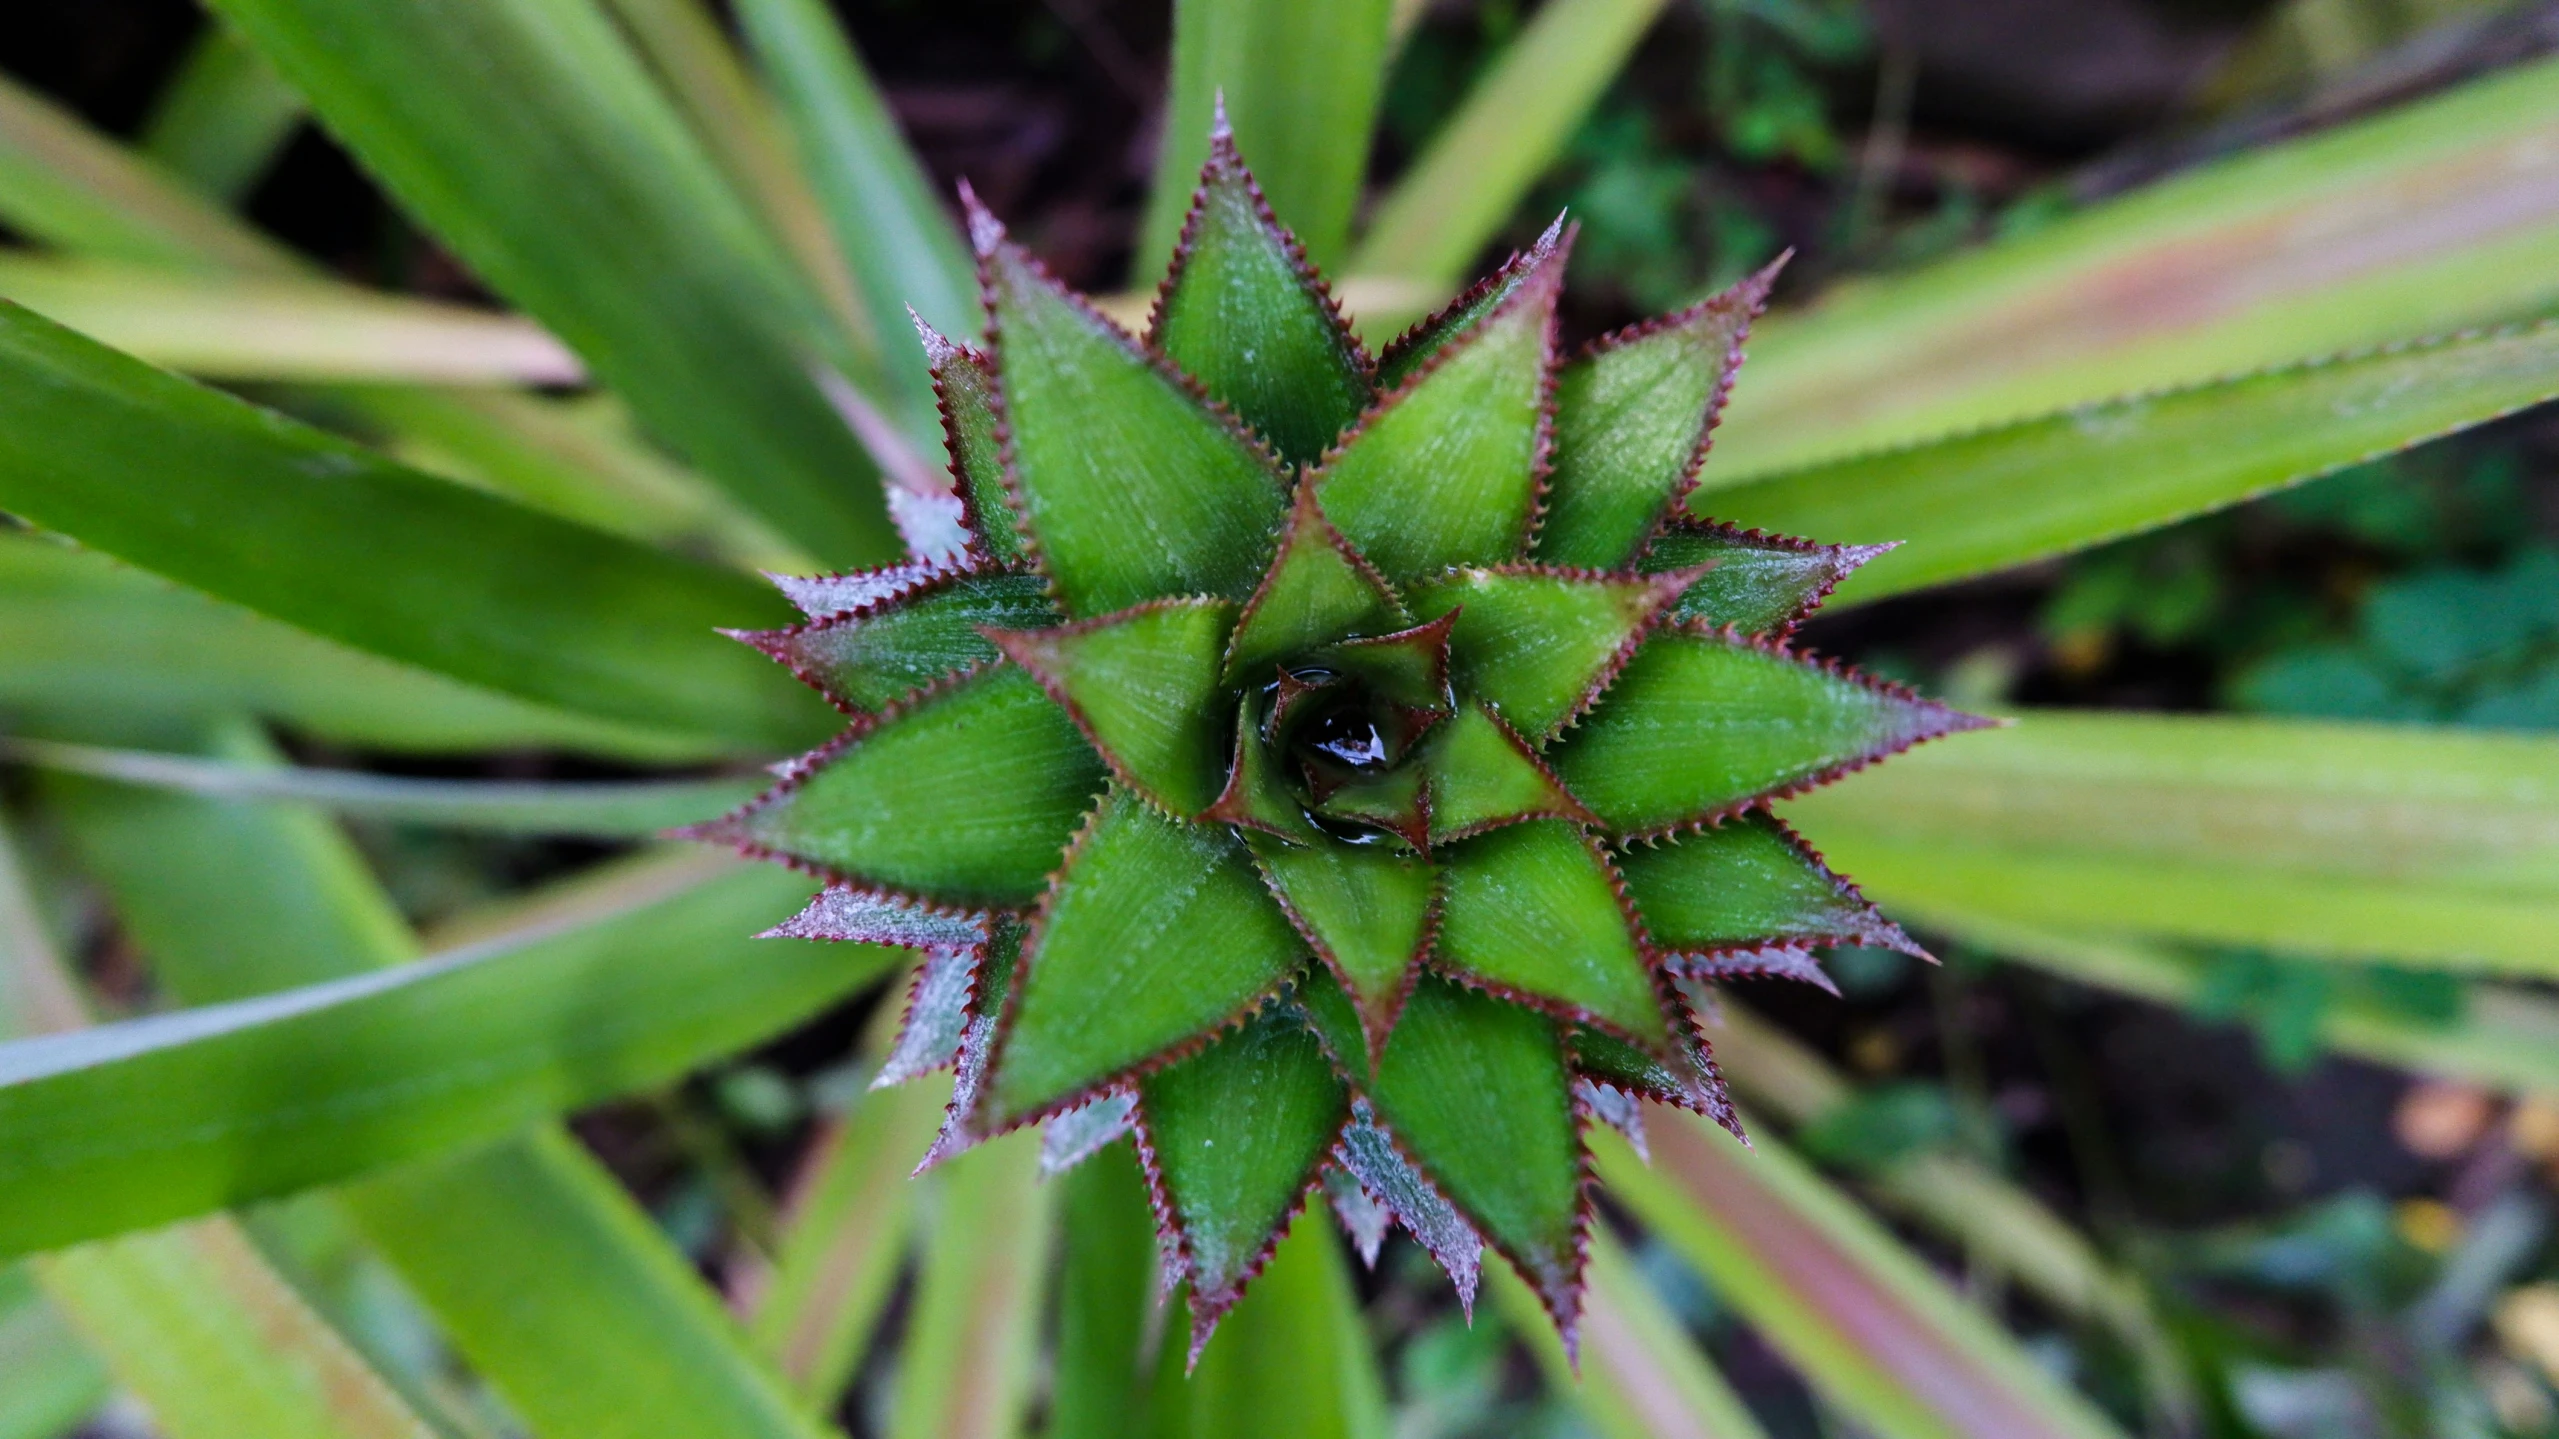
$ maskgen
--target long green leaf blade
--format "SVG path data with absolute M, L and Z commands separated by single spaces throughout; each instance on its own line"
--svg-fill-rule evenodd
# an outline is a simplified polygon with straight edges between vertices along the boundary
M 915 1312 L 897 1369 L 886 1439 L 1008 1439 L 1019 1432 L 1033 1374 L 1039 1331 L 1038 1295 L 1049 1236 L 1049 1190 L 1039 1184 L 1038 1139 L 1024 1130 L 996 1139 L 948 1162 L 938 1176 L 935 1210 L 918 1280 Z
M 720 624 L 779 618 L 787 611 L 749 579 L 664 555 L 408 471 L 358 448 L 137 363 L 14 307 L 0 307 L 0 507 L 127 561 L 345 643 L 524 697 L 635 722 L 778 747 L 807 741 L 827 728 L 823 710 L 772 666 L 710 632 Z
M 2034 1196 L 1966 1155 L 1929 1148 L 1893 1160 L 1867 1174 L 1870 1191 L 1881 1204 L 1963 1247 L 1967 1260 L 2008 1278 L 2062 1314 L 2111 1329 L 2141 1364 L 2146 1390 L 2161 1414 L 2189 1416 L 2196 1402 L 2184 1359 L 2160 1323 L 2141 1278 L 2103 1257 L 2091 1239 Z M 1728 1003 L 1713 1036 L 1715 1060 L 1742 1100 L 1798 1129 L 1857 1101 L 1856 1087 L 1809 1047 L 1737 1004 Z
M 708 482 L 642 441 L 609 398 L 557 401 L 500 389 L 332 385 L 324 402 L 349 407 L 369 426 L 386 430 L 386 448 L 404 463 L 502 494 L 537 509 L 663 548 L 718 557 L 743 567 L 788 574 L 814 573 L 823 566 Z
M 2480 983 L 2465 986 L 2458 1016 L 2442 1021 L 2368 999 L 2346 996 L 2324 1008 L 2318 1019 L 2318 1039 L 2330 1049 L 2406 1070 L 2503 1090 L 2544 1093 L 2559 1085 L 2559 1004 L 2524 986 Z M 2210 956 L 2142 940 L 2025 924 L 1951 907 L 1931 912 L 1931 922 L 1963 940 L 2079 983 L 2094 984 L 2170 1006 L 2190 1007 L 2204 994 L 2212 968 Z
M 933 1140 L 949 1095 L 939 1086 L 918 1081 L 872 1092 L 861 1099 L 851 1113 L 822 1132 L 794 1190 L 777 1261 L 753 1308 L 751 1328 L 758 1346 L 812 1403 L 828 1404 L 850 1383 L 891 1295 L 919 1205 L 911 1171 Z
M 2559 911 L 2559 743 L 2536 736 L 2246 719 L 2037 713 L 2012 729 L 1935 747 L 1788 806 L 1812 841 L 1888 908 L 1928 922 L 1941 910 L 2032 926 L 2267 947 L 2305 953 L 2546 975 Z
M 157 1428 L 179 1439 L 430 1439 L 431 1431 L 372 1369 L 309 1307 L 232 1219 L 219 1215 L 152 1233 L 130 1235 L 36 1258 L 30 1267 L 46 1292 L 125 1385 L 148 1405 Z M 6 831 L 0 829 L 0 977 L 32 993 L 31 1002 L 0 1013 L 0 1035 L 78 1032 L 86 1023 L 85 1006 L 51 944 Z
M 215 798 L 301 802 L 351 816 L 494 832 L 638 839 L 709 817 L 742 802 L 761 786 L 748 780 L 593 782 L 524 782 L 421 779 L 346 771 L 246 765 L 194 756 L 0 736 L 0 756 L 50 769 Z
M 512 1130 L 537 1119 L 661 1080 L 805 1016 L 879 974 L 890 952 L 857 947 L 754 943 L 745 937 L 788 910 L 806 881 L 759 868 L 733 871 L 621 920 L 542 940 L 476 947 L 396 970 L 0 1047 L 0 1149 L 0 1252 L 27 1252 L 325 1183 Z
M 57 105 L 0 77 L 0 216 L 16 231 L 54 246 L 108 259 L 200 271 L 290 276 L 303 271 L 299 259 L 242 225 L 220 207 L 93 130 Z
M 574 385 L 585 377 L 580 361 L 538 327 L 518 317 L 373 292 L 321 280 L 192 275 L 156 265 L 15 256 L 0 257 L 0 295 L 142 360 L 202 377 L 227 381 L 396 381 L 426 384 Z
M 2230 505 L 2559 397 L 2559 323 L 2399 346 L 2087 407 L 1904 449 L 1855 457 L 1719 489 L 1715 466 L 1689 502 L 1691 513 L 1835 542 L 1908 542 L 1843 580 L 1836 603 L 1869 600 L 2072 551 Z
M 459 7 L 416 0 L 351 9 L 325 0 L 227 0 L 218 8 L 299 88 L 321 119 L 399 199 L 494 287 L 566 339 L 658 432 L 756 509 L 837 563 L 884 563 L 898 552 L 869 456 L 826 398 L 819 372 L 831 362 L 828 345 L 801 298 L 807 291 L 601 13 L 585 5 L 508 0 Z
M 746 1355 L 745 1340 L 687 1264 L 610 1175 L 557 1129 L 547 1129 L 526 1140 L 473 1152 L 353 1186 L 344 1195 L 368 1238 L 383 1249 L 472 1360 L 542 1432 L 626 1439 L 681 1432 L 787 1439 L 819 1439 L 836 1433 L 800 1407 L 781 1383 Z
M 1848 1198 L 1770 1140 L 1747 1152 L 1701 1118 L 1656 1108 L 1651 1113 L 1651 1168 L 1611 1134 L 1593 1136 L 1599 1171 L 1608 1189 L 1698 1270 L 1831 1400 L 1874 1432 L 1897 1439 L 1973 1439 L 1987 1434 L 2110 1439 L 2118 1433 L 2086 1400 L 2066 1389 Z
M 883 97 L 830 9 L 818 0 L 741 0 L 736 15 L 772 89 L 838 245 L 873 316 L 891 323 L 909 306 L 932 328 L 949 335 L 969 334 L 980 324 L 974 268 L 965 244 L 903 136 Z M 897 331 L 901 344 L 883 346 L 903 356 L 903 325 Z
M 47 1303 L 24 1267 L 0 1270 L 0 1372 L 12 1377 L 12 1383 L 0 1389 L 0 1439 L 59 1439 L 107 1401 L 110 1390 L 110 1377 L 56 1310 Z
M 1841 285 L 1804 314 L 1774 317 L 1753 336 L 1750 363 L 1721 433 L 1709 483 L 1727 483 L 2103 397 L 2199 381 L 2348 349 L 2549 313 L 2559 302 L 2559 148 L 2559 66 L 2540 60 L 2427 100 L 2293 141 L 2250 149 L 2007 241 L 1908 274 Z
M 537 704 L 354 650 L 120 566 L 105 557 L 41 537 L 0 534 L 0 696 L 26 729 L 83 733 L 102 715 L 144 720 L 246 711 L 339 742 L 396 751 L 461 752 L 493 748 L 542 747 L 647 760 L 698 759 L 730 749 L 718 739 L 619 723 Z
M 1056 1342 L 1046 1439 L 1118 1439 L 1127 1432 L 1129 1412 L 1140 1401 L 1149 1322 L 1158 1302 L 1156 1227 L 1144 1176 L 1130 1142 L 1113 1143 L 1058 1180 L 1061 1249 Z
M 1208 137 L 1221 99 L 1238 145 L 1282 222 L 1294 231 L 1316 265 L 1330 268 L 1343 251 L 1361 188 L 1386 64 L 1390 0 L 1179 0 L 1175 7 L 1171 87 L 1162 144 L 1134 276 L 1150 284 L 1172 255 L 1208 148 Z
M 1764 1430 L 1613 1236 L 1603 1229 L 1593 1236 L 1577 1359 L 1567 1353 L 1531 1290 L 1501 1265 L 1489 1271 L 1489 1288 L 1513 1332 L 1529 1347 L 1550 1388 L 1569 1396 L 1599 1439 L 1766 1439 Z
M 1563 148 L 1662 8 L 1663 0 L 1551 0 L 1515 39 L 1385 198 L 1349 266 L 1354 273 L 1454 285 Z
M 157 98 L 140 140 L 141 151 L 203 192 L 226 201 L 240 201 L 268 169 L 307 111 L 298 94 L 230 27 L 217 23 L 204 26 L 172 79 Z
M 101 1241 L 32 1261 L 48 1293 L 149 1409 L 156 1428 L 176 1439 L 431 1439 L 435 1434 L 278 1274 L 235 1221 L 215 1216 L 162 1230 Z
M 392 1171 L 362 1185 L 349 1207 L 365 1237 L 383 1250 L 466 1358 L 538 1432 L 640 1439 L 669 1430 L 762 1439 L 814 1439 L 823 1431 L 792 1404 L 787 1387 L 761 1364 L 693 1271 L 597 1162 L 554 1129 L 444 1163 Z M 187 1002 L 216 1002 L 401 964 L 418 946 L 347 840 L 313 812 L 68 782 L 49 793 L 161 984 Z M 671 876 L 663 858 L 600 870 L 503 908 L 498 919 L 448 924 L 445 931 L 465 934 L 621 916 L 664 896 Z M 236 731 L 214 733 L 212 751 L 235 761 L 274 760 L 270 750 Z M 629 1406 L 637 1375 L 648 1375 L 645 1413 Z

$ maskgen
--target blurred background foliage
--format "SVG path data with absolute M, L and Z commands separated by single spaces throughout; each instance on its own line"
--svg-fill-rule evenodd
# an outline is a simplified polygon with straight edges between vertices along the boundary
M 2159 1376 L 2215 1439 L 2559 1434 L 2559 1098 L 2409 1076 L 2380 1064 L 2498 999 L 2445 973 L 2331 965 L 2256 950 L 2160 949 L 2108 957 L 2118 982 L 2103 990 L 1956 941 L 1935 970 L 1882 950 L 1839 954 L 1840 999 L 1769 983 L 1741 986 L 1801 1085 L 1745 1097 L 1790 1125 L 1803 1152 L 1904 1219 L 1899 1231 L 2056 1371 L 2098 1394 L 2131 1431 L 2172 1432 Z M 2559 4 L 2454 0 L 1672 0 L 1504 238 L 1524 242 L 1559 208 L 1581 221 L 1568 324 L 1587 336 L 1728 282 L 1793 247 L 1781 300 L 2035 227 L 2202 159 L 2327 126 L 2559 48 Z M 2533 413 L 2260 502 L 2061 560 L 1816 621 L 1810 642 L 1982 708 L 2034 703 L 2559 729 L 2559 421 Z M 938 183 L 965 175 L 1071 283 L 1112 288 L 1137 246 L 1168 38 L 1164 5 L 1133 0 L 864 0 L 837 5 Z M 485 300 L 463 268 L 397 214 L 279 86 L 181 0 L 28 0 L 0 9 L 0 69 L 242 202 L 254 221 L 343 276 L 418 296 Z M 846 1013 L 658 1099 L 614 1105 L 576 1128 L 706 1271 L 771 1242 L 773 1189 L 860 1082 L 841 1057 L 870 1016 Z M 1467 1324 L 1422 1252 L 1397 1241 L 1362 1293 L 1386 1356 L 1396 1439 L 1597 1435 L 1591 1415 L 1541 1380 L 1543 1331 L 1490 1301 Z M 420 1409 L 457 1436 L 506 1433 L 503 1406 L 449 1361 L 413 1297 L 322 1205 L 294 1205 L 258 1234 Z M 1912 1165 L 1950 1160 L 2011 1177 L 2123 1257 L 2169 1354 L 2143 1353 L 2101 1298 L 2073 1311 L 2018 1274 L 2015 1249 L 1970 1242 L 1908 1201 Z M 609 852 L 605 842 L 513 839 L 359 819 L 353 830 L 407 918 L 426 927 Z M 1420 0 L 1385 89 L 1378 172 L 1392 176 L 1535 12 L 1520 0 Z M 1659 1308 L 1709 1352 L 1770 1436 L 1856 1435 L 1662 1238 L 1624 1256 Z M 90 1372 L 48 1359 L 73 1341 L 0 1274 L 0 1436 L 142 1435 L 149 1421 Z M 297 758 L 416 774 L 551 778 L 610 772 L 551 758 L 462 766 L 300 742 Z M 112 930 L 66 916 L 104 990 L 143 982 Z M 877 1366 L 856 1376 L 842 1414 L 857 1434 L 889 1432 L 891 1403 Z

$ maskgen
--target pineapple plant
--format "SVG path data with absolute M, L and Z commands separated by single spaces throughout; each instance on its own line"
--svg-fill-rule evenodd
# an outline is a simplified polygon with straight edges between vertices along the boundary
M 1369 0 L 1175 0 L 1162 147 L 1138 253 L 1179 257 L 1159 298 L 1068 296 L 988 217 L 951 215 L 823 0 L 217 0 L 173 112 L 227 93 L 228 178 L 1 85 L 0 522 L 0 1260 L 0 1431 L 34 1375 L 58 1434 L 123 1387 L 168 1435 L 1354 1436 L 1430 1421 L 1430 1396 L 1380 1371 L 1455 1336 L 1601 1435 L 1764 1432 L 1654 1276 L 1690 1271 L 1841 1421 L 1880 1435 L 2180 1433 L 2228 1370 L 2150 1307 L 2161 1278 L 1975 1153 L 1835 1141 L 1895 1089 L 1827 1066 L 1726 978 L 1822 979 L 1824 945 L 1912 946 L 1806 840 L 1927 937 L 2158 1002 L 2191 997 L 2213 946 L 2462 971 L 2463 1017 L 2361 1013 L 2322 1032 L 2339 1050 L 2499 1088 L 2550 1089 L 2549 948 L 2553 750 L 2547 739 L 2227 716 L 2036 710 L 1838 785 L 1846 770 L 1979 721 L 1796 652 L 1803 614 L 2031 568 L 2559 397 L 2546 278 L 2558 103 L 2547 60 L 2211 165 L 1906 274 L 1847 280 L 1754 325 L 1769 276 L 1566 357 L 1551 330 L 1566 229 L 1373 356 L 1344 329 L 1311 260 L 1372 345 L 1457 291 L 1644 36 L 1654 3 L 1542 3 L 1400 170 L 1367 173 L 1396 35 L 1429 8 Z M 510 314 L 363 287 L 264 233 L 225 198 L 306 112 Z M 574 840 L 549 880 L 477 865 L 474 898 L 419 903 L 440 863 L 356 843 L 387 827 Z M 1471 1335 L 1378 1251 L 1399 1224 L 1492 1312 Z M 2032 1303 L 1993 1312 L 1939 1272 L 1957 1250 Z M 682 1153 L 658 1173 L 608 1140 L 620 1124 Z M 2009 706 L 1969 658 L 1944 673 L 1979 710 Z M 795 868 L 653 839 L 677 827 Z M 1718 429 L 1746 325 L 1753 375 Z
M 1920 951 L 1766 808 L 1921 741 L 1988 722 L 1788 648 L 1788 635 L 1842 577 L 1889 546 L 1831 546 L 1689 518 L 1683 511 L 1777 265 L 1679 312 L 1559 354 L 1555 308 L 1574 234 L 1566 221 L 1372 358 L 1261 193 L 1222 116 L 1143 341 L 1061 285 L 965 192 L 988 326 L 980 347 L 923 328 L 968 542 L 955 556 L 779 582 L 807 622 L 742 634 L 854 720 L 744 808 L 687 832 L 822 875 L 828 886 L 775 934 L 923 950 L 883 1084 L 955 1063 L 956 1092 L 928 1163 L 992 1134 L 1045 1120 L 1052 1152 L 1087 1153 L 1133 1129 L 1158 1220 L 1165 1287 L 1188 1283 L 1194 1358 L 1312 1192 L 1323 1189 L 1371 1263 L 1390 1222 L 1422 1241 L 1471 1304 L 1485 1245 L 1517 1267 L 1572 1344 L 1590 1219 L 1587 1124 L 1639 1129 L 1643 1099 L 1685 1107 L 1743 1133 L 1697 1019 L 1695 985 L 1744 974 L 1821 979 L 1814 947 L 1852 942 Z

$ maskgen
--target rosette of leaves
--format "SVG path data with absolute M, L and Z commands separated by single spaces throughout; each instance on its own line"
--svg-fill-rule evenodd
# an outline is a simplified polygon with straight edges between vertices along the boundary
M 956 1062 L 956 1097 L 928 1162 L 992 1133 L 1046 1120 L 1051 1157 L 1066 1163 L 1133 1127 L 1158 1211 L 1167 1284 L 1188 1282 L 1196 1351 L 1311 1194 L 1323 1188 L 1365 1254 L 1398 1222 L 1428 1246 L 1471 1300 L 1482 1245 L 1513 1262 L 1570 1336 L 1591 1216 L 1583 1131 L 1594 1120 L 1632 1126 L 1641 1096 L 1735 1123 L 1686 987 L 1739 972 L 1818 978 L 1817 945 L 1910 943 L 1765 809 L 1768 802 L 1979 720 L 1790 650 L 1786 635 L 1840 577 L 1873 553 L 1704 524 L 1680 514 L 1771 275 L 1561 357 L 1554 314 L 1571 235 L 1563 226 L 1372 359 L 1220 131 L 1145 339 L 1134 339 L 1057 282 L 968 196 L 989 329 L 980 348 L 926 332 L 970 542 L 956 559 L 781 582 L 809 622 L 747 636 L 852 715 L 853 725 L 742 810 L 695 832 L 823 875 L 830 886 L 780 934 L 913 946 L 925 954 L 883 1083 Z

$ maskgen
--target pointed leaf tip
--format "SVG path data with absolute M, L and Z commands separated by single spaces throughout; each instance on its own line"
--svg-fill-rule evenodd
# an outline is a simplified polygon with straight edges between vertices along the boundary
M 990 251 L 979 266 L 990 311 L 997 412 L 1005 435 L 1005 479 L 1035 565 L 1049 578 L 1068 614 L 1087 618 L 1167 596 L 1212 595 L 1240 600 L 1251 591 L 1269 559 L 1288 506 L 1287 490 L 1274 457 L 1226 409 L 1204 399 L 1191 380 L 1055 279 L 1030 254 L 1007 242 Z
M 1657 628 L 1586 717 L 1559 742 L 1548 758 L 1568 787 L 1620 837 L 1649 837 L 1703 827 L 1754 806 L 1819 786 L 1923 741 L 1996 724 L 1920 696 L 1902 686 L 1797 654 L 1780 645 L 1690 623 Z
M 1132 1089 L 1113 1090 L 1085 1104 L 1050 1118 L 1043 1127 L 1040 1164 L 1044 1176 L 1067 1173 L 1133 1129 L 1138 1097 Z
M 1810 948 L 1769 947 L 1699 955 L 1676 955 L 1671 962 L 1673 972 L 1686 980 L 1719 981 L 1740 978 L 1781 978 L 1809 984 L 1839 999 L 1843 995 Z
M 1247 842 L 1285 912 L 1348 996 L 1357 1013 L 1367 1057 L 1381 1054 L 1432 944 L 1438 919 L 1438 875 L 1434 866 L 1418 854 L 1398 854 L 1383 846 L 1354 846 L 1331 843 L 1288 845 L 1253 837 Z
M 1009 570 L 1022 567 L 1026 551 L 1005 481 L 1004 437 L 998 384 L 987 356 L 922 327 L 931 361 L 928 372 L 942 428 L 947 461 L 973 560 Z
M 1629 892 L 1657 945 L 1683 962 L 1816 946 L 1869 945 L 1925 957 L 1925 952 L 1780 819 L 1756 811 L 1695 832 L 1620 850 L 1617 859 Z
M 783 937 L 883 945 L 913 949 L 921 953 L 976 950 L 988 943 L 992 920 L 985 911 L 956 908 L 869 888 L 832 883 L 813 897 L 801 912 L 757 937 Z
M 1367 1099 L 1355 1099 L 1333 1154 L 1358 1187 L 1373 1196 L 1392 1218 L 1437 1262 L 1452 1282 L 1469 1324 L 1479 1285 L 1483 1239 L 1477 1230 L 1402 1151 L 1378 1121 Z
M 1374 1270 L 1386 1236 L 1396 1221 L 1392 1208 L 1337 1162 L 1323 1172 L 1323 1185 L 1336 1217 L 1364 1268 Z
M 1371 363 L 1293 234 L 1281 225 L 1229 137 L 1214 140 L 1154 307 L 1149 342 L 1265 440 L 1289 464 L 1313 464 L 1372 399 Z
M 964 177 L 957 182 L 957 191 L 964 213 L 972 246 L 980 261 L 990 260 L 1006 240 L 1006 231 L 1001 221 L 983 205 L 970 182 Z
M 1025 903 L 1036 897 L 1075 823 L 1100 785 L 1105 769 L 1062 710 L 1022 670 L 999 665 L 956 675 L 874 715 L 863 716 L 837 740 L 782 767 L 776 787 L 729 816 L 696 828 L 687 836 L 737 844 L 752 854 L 794 862 L 839 880 L 964 905 Z
M 1426 975 L 1417 987 L 1367 1089 L 1379 1120 L 1392 1131 L 1397 1147 L 1470 1224 L 1528 1277 L 1561 1325 L 1571 1323 L 1582 1265 L 1582 1239 L 1590 1214 L 1584 1192 L 1584 1153 L 1556 1022 L 1534 1011 Z
M 1741 363 L 1750 328 L 1764 308 L 1773 270 L 1765 270 L 1687 309 L 1636 324 L 1594 341 L 1560 370 L 1555 387 L 1554 458 L 1546 510 L 1537 539 L 1538 557 L 1553 563 L 1609 567 L 1626 565 L 1696 486 Z
M 977 971 L 983 957 L 984 945 L 931 950 L 915 971 L 897 1036 L 869 1087 L 874 1090 L 896 1085 L 958 1060 L 965 1042 L 966 1028 L 976 995 Z
M 1411 347 L 1381 365 L 1385 394 L 1372 404 L 1305 482 L 1317 486 L 1334 525 L 1393 582 L 1413 581 L 1453 566 L 1499 564 L 1517 560 L 1530 540 L 1548 460 L 1555 303 L 1560 290 L 1565 244 L 1525 257 L 1516 275 L 1471 301 L 1478 308 L 1450 317 L 1446 333 L 1435 333 L 1425 354 Z
M 1325 517 L 1312 487 L 1300 484 L 1272 562 L 1245 605 L 1234 629 L 1222 675 L 1232 685 L 1343 636 L 1380 635 L 1405 629 L 1411 622 L 1390 587 L 1347 543 Z
M 1347 1094 L 1316 1038 L 1289 1006 L 1272 1004 L 1186 1058 L 1147 1076 L 1139 1085 L 1142 1145 L 1191 1285 L 1191 1307 L 1200 1340 L 1258 1272 L 1309 1195 L 1347 1112 Z
M 1527 565 L 1455 570 L 1412 587 L 1409 598 L 1417 614 L 1455 618 L 1449 642 L 1451 678 L 1460 691 L 1487 701 L 1533 745 L 1544 745 L 1599 697 L 1635 652 L 1658 616 L 1676 600 L 1686 575 L 1659 578 Z
M 1674 618 L 1734 628 L 1745 634 L 1782 639 L 1819 608 L 1840 582 L 1868 562 L 1898 547 L 1898 542 L 1862 545 L 1832 545 L 1715 522 L 1681 518 L 1669 521 L 1654 537 L 1638 565 L 1646 573 L 1665 573 L 1704 563 L 1713 567 L 1685 589 L 1671 612 Z
M 979 634 L 985 626 L 1047 626 L 1059 620 L 1041 582 L 1034 576 L 1003 573 L 981 558 L 965 567 L 935 569 L 894 593 L 876 595 L 859 606 L 783 630 L 742 633 L 738 637 L 777 660 L 847 713 L 861 714 L 883 710 L 956 673 L 987 664 L 1000 653 Z
M 806 616 L 813 619 L 862 608 L 908 592 L 941 573 L 944 566 L 936 562 L 916 562 L 856 571 L 801 577 L 768 572 L 764 575 Z M 723 631 L 733 635 L 757 632 Z
M 1574 824 L 1540 819 L 1502 829 L 1451 847 L 1441 859 L 1444 912 L 1433 958 L 1444 969 L 1520 1003 L 1601 1025 L 1666 1054 L 1673 1048 L 1674 1030 L 1634 915 L 1603 852 Z
M 1542 818 L 1596 825 L 1599 821 L 1569 793 L 1524 738 L 1478 701 L 1462 705 L 1451 721 L 1433 732 L 1427 757 L 1430 836 L 1434 845 L 1451 843 L 1504 826 Z
M 905 311 L 925 351 L 930 366 L 939 367 L 961 352 L 962 347 L 931 326 L 912 305 L 908 305 Z

